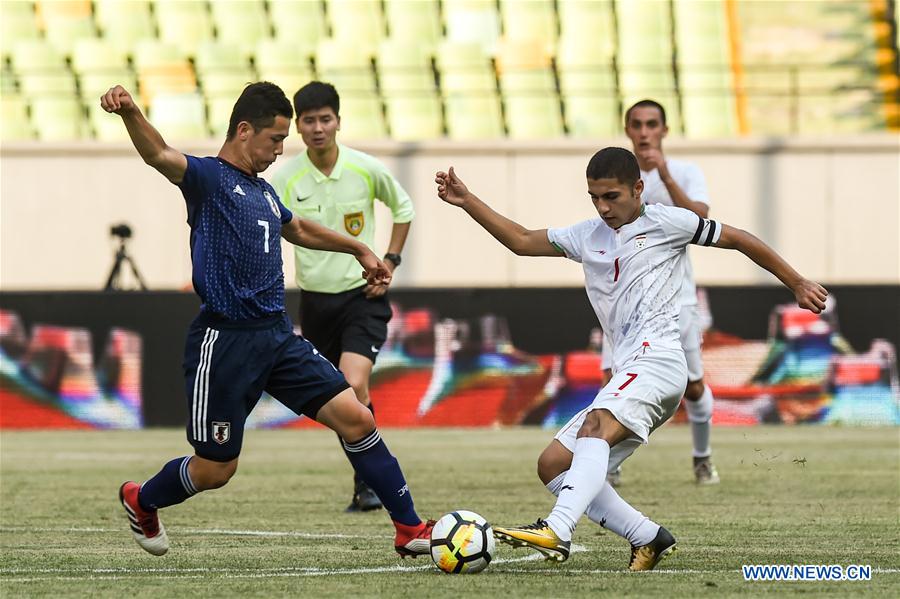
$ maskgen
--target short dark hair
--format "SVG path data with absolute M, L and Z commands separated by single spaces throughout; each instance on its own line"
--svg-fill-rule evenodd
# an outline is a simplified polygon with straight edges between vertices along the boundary
M 231 140 L 237 132 L 237 127 L 240 122 L 248 122 L 256 132 L 272 125 L 276 116 L 286 116 L 289 120 L 294 117 L 291 105 L 281 88 L 271 82 L 256 82 L 246 86 L 234 106 L 229 122 L 226 139 Z
M 334 111 L 335 116 L 339 117 L 340 101 L 338 93 L 334 86 L 329 83 L 318 81 L 313 81 L 303 86 L 294 94 L 293 101 L 295 111 L 298 119 L 303 112 L 311 110 L 316 110 L 329 107 Z
M 666 113 L 664 107 L 659 103 L 651 99 L 643 99 L 632 105 L 625 113 L 625 125 L 627 127 L 631 112 L 636 108 L 646 107 L 651 108 L 655 108 L 659 110 L 661 117 L 662 124 L 666 126 Z
M 586 171 L 587 178 L 594 180 L 612 178 L 633 187 L 640 178 L 640 169 L 636 158 L 633 153 L 625 149 L 617 147 L 607 147 L 595 153 L 589 162 Z

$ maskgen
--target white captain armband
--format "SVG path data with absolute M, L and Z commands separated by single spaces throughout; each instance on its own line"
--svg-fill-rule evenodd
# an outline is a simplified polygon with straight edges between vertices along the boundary
M 709 219 L 698 217 L 699 221 L 696 231 L 690 243 L 705 246 L 709 246 L 717 242 L 722 232 L 722 225 L 716 221 Z

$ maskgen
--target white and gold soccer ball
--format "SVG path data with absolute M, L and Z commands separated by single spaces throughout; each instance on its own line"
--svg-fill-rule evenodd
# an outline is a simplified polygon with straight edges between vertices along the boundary
M 491 525 L 481 516 L 473 512 L 465 510 L 457 510 L 441 517 L 434 526 L 430 540 L 431 555 L 434 562 L 444 572 L 455 574 L 480 572 L 488 566 L 493 557 L 495 546 Z

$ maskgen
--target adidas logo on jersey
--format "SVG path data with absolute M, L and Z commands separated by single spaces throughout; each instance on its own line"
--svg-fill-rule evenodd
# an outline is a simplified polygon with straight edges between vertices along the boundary
M 244 192 L 240 186 L 241 185 L 235 185 L 234 189 L 232 191 L 237 194 L 242 196 L 246 196 L 245 192 Z

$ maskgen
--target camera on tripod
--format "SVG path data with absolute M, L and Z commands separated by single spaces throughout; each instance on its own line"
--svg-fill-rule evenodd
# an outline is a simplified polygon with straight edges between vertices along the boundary
M 116 225 L 112 225 L 110 229 L 110 235 L 114 237 L 118 237 L 124 240 L 132 237 L 132 230 L 128 224 L 121 223 Z
M 122 290 L 120 276 L 124 264 L 129 267 L 134 278 L 137 282 L 141 290 L 146 290 L 146 286 L 139 272 L 133 259 L 128 253 L 126 247 L 127 240 L 131 238 L 133 234 L 131 227 L 124 223 L 115 224 L 110 227 L 110 236 L 119 239 L 119 246 L 115 254 L 114 263 L 105 286 L 106 291 Z

